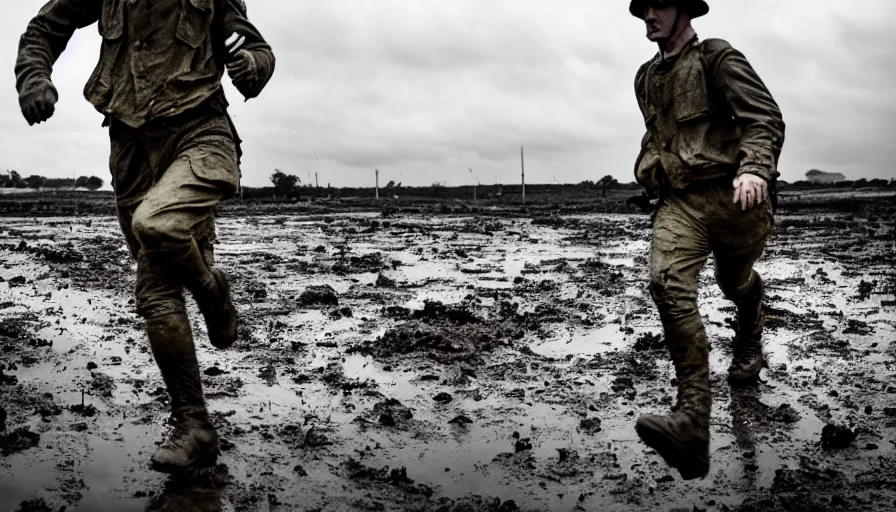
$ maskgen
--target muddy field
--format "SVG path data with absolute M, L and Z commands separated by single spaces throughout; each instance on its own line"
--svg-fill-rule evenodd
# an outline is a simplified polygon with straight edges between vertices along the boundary
M 732 309 L 712 282 L 712 263 L 703 271 L 700 304 L 711 339 L 713 409 L 710 475 L 703 480 L 684 482 L 637 439 L 633 426 L 639 412 L 666 411 L 675 397 L 674 374 L 663 345 L 658 316 L 646 293 L 647 216 L 601 215 L 524 218 L 357 214 L 325 216 L 226 216 L 219 222 L 218 260 L 232 276 L 242 319 L 241 340 L 226 352 L 209 346 L 201 322 L 193 321 L 209 406 L 223 440 L 220 464 L 192 482 L 174 482 L 148 469 L 148 458 L 166 430 L 167 398 L 130 298 L 135 272 L 113 217 L 0 218 L 0 511 L 115 511 L 160 510 L 317 511 L 828 510 L 895 510 L 896 506 L 896 242 L 892 217 L 871 219 L 834 214 L 779 216 L 774 239 L 758 267 L 768 285 L 770 311 L 766 340 L 770 363 L 757 390 L 731 390 L 724 380 L 730 353 Z

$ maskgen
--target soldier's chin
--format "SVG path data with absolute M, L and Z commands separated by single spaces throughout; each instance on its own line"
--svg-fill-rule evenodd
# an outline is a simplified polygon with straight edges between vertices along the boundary
M 648 30 L 647 34 L 646 36 L 648 40 L 652 42 L 656 42 L 660 40 L 665 37 L 666 37 L 662 30 Z

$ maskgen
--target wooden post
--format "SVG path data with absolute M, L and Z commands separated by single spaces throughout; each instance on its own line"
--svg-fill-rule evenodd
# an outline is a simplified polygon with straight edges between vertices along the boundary
M 376 183 L 376 199 L 379 199 L 379 192 L 378 179 L 379 173 L 378 169 L 375 169 Z
M 315 188 L 319 188 L 318 178 L 319 170 L 319 159 L 316 159 L 316 163 L 315 182 Z
M 475 183 L 473 186 L 473 197 L 474 203 L 477 199 L 477 186 Z
M 525 203 L 525 179 L 524 162 L 524 158 L 523 147 L 521 147 L 521 167 L 522 189 L 522 201 L 524 205 Z

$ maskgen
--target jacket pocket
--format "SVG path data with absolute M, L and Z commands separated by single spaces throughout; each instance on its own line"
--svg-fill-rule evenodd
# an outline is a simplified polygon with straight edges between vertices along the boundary
M 210 35 L 211 21 L 214 14 L 213 0 L 189 0 L 182 10 L 179 19 L 176 33 L 176 37 L 194 49 L 199 48 L 206 40 L 210 39 Z
M 204 137 L 202 145 L 188 151 L 189 162 L 194 175 L 200 180 L 212 184 L 221 189 L 225 197 L 232 195 L 237 190 L 239 179 L 236 158 L 236 150 L 233 140 L 226 137 Z

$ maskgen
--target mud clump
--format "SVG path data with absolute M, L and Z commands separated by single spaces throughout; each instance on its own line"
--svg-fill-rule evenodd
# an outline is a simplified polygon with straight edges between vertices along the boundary
M 770 410 L 767 416 L 769 420 L 777 422 L 787 423 L 789 424 L 798 422 L 801 417 L 797 411 L 789 404 L 782 404 L 780 407 Z
M 580 431 L 590 435 L 593 435 L 601 431 L 601 420 L 597 418 L 583 418 L 580 422 L 578 427 Z
M 43 498 L 38 498 L 21 502 L 15 512 L 56 512 L 65 510 L 64 506 L 60 509 L 55 509 L 48 504 Z
M 412 319 L 421 320 L 428 323 L 443 320 L 451 322 L 459 325 L 463 325 L 471 323 L 481 323 L 483 320 L 476 315 L 467 307 L 463 305 L 446 305 L 438 301 L 425 300 L 423 309 L 412 312 Z
M 873 329 L 865 322 L 860 320 L 852 319 L 848 319 L 846 328 L 843 331 L 844 334 L 855 334 L 864 336 L 873 333 Z
M 356 482 L 381 483 L 385 483 L 397 488 L 406 493 L 427 497 L 433 496 L 433 488 L 423 484 L 415 484 L 413 479 L 408 478 L 406 467 L 396 468 L 385 467 L 378 469 L 370 468 L 351 458 L 343 464 L 345 477 Z
M 413 411 L 396 399 L 387 399 L 375 404 L 367 418 L 359 418 L 366 422 L 374 422 L 389 427 L 405 428 L 407 423 L 413 418 Z
M 301 294 L 298 300 L 299 304 L 305 306 L 314 306 L 319 305 L 338 306 L 338 298 L 334 289 L 328 285 L 324 285 L 320 286 L 310 286 Z
M 835 450 L 844 449 L 850 446 L 857 437 L 857 433 L 849 428 L 842 426 L 829 424 L 822 428 L 821 439 L 821 445 L 824 450 Z
M 633 346 L 634 350 L 640 352 L 658 350 L 665 348 L 664 338 L 662 334 L 649 332 L 643 332 L 638 338 Z
M 6 456 L 33 448 L 37 446 L 40 439 L 40 435 L 31 431 L 26 427 L 22 427 L 8 434 L 0 436 L 0 454 Z
M 381 253 L 377 252 L 359 256 L 353 256 L 346 259 L 342 259 L 334 264 L 331 270 L 335 273 L 340 275 L 351 274 L 379 272 L 387 267 L 383 260 Z
M 396 280 L 392 279 L 381 273 L 377 277 L 376 283 L 376 287 L 383 288 L 396 288 Z
M 91 387 L 98 395 L 109 398 L 113 397 L 113 392 L 115 388 L 115 381 L 109 376 L 95 371 L 91 373 L 92 376 Z

